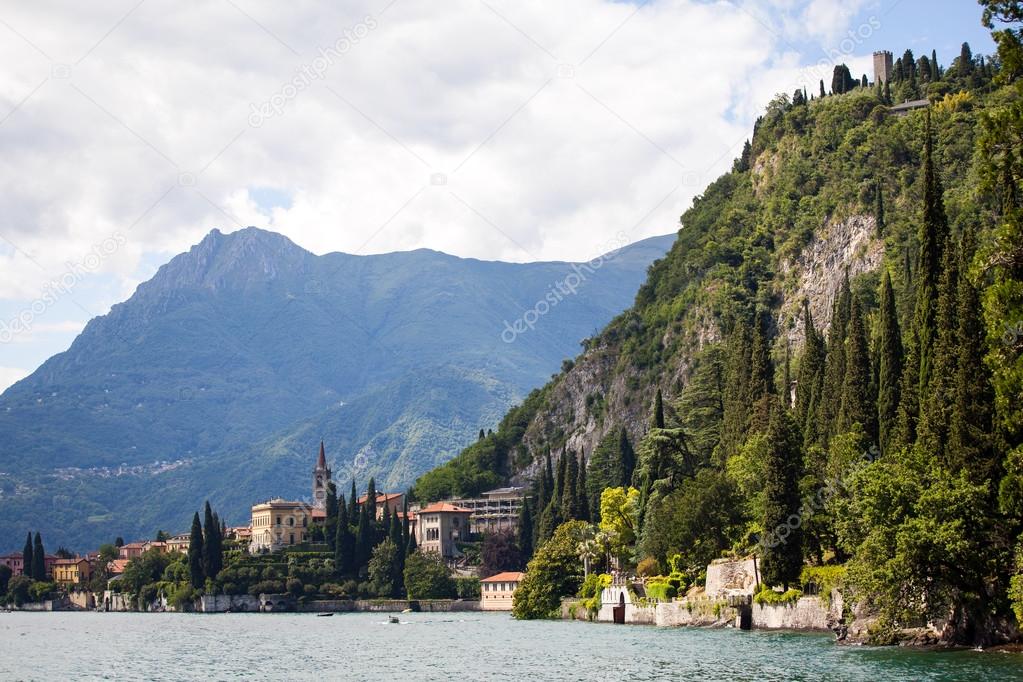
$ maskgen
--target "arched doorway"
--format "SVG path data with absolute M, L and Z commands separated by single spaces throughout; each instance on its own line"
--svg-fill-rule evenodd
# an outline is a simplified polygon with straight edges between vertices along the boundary
M 616 624 L 625 624 L 625 612 L 626 606 L 624 590 L 619 593 L 618 604 L 613 607 L 613 622 Z

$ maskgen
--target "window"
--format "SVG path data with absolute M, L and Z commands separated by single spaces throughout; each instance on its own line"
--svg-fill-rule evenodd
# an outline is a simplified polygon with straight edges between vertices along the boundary
M 276 518 L 276 525 L 280 526 L 281 524 L 281 518 L 282 517 L 278 516 Z

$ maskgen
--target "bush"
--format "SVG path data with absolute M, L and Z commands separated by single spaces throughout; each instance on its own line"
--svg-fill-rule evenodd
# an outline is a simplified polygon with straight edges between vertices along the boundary
M 316 585 L 310 584 L 306 584 L 303 589 L 305 595 L 309 597 L 317 595 L 319 591 Z
M 286 591 L 295 596 L 298 596 L 303 593 L 303 585 L 302 581 L 296 578 L 289 578 L 286 583 Z
M 185 583 L 176 589 L 170 592 L 168 599 L 168 603 L 175 608 L 179 610 L 184 610 L 191 607 L 196 599 L 199 595 L 189 584 Z
M 285 587 L 284 582 L 272 580 L 264 580 L 250 587 L 248 591 L 250 595 L 258 597 L 261 594 L 281 594 L 285 592 Z
M 651 599 L 655 599 L 662 602 L 668 602 L 672 600 L 677 596 L 678 590 L 677 586 L 671 584 L 664 578 L 659 581 L 651 582 L 646 583 L 646 596 Z
M 640 561 L 637 567 L 636 572 L 639 577 L 653 577 L 659 575 L 660 569 L 658 562 L 654 557 L 648 557 Z
M 765 585 L 761 591 L 754 596 L 754 603 L 762 605 L 790 605 L 794 604 L 801 598 L 803 593 L 799 590 L 794 589 L 790 589 L 784 593 L 780 593 Z
M 481 599 L 481 584 L 479 578 L 456 578 L 455 581 L 457 595 L 459 599 L 473 600 L 477 600 Z
M 31 600 L 31 595 L 30 591 L 33 583 L 31 579 L 25 576 L 15 576 L 9 580 L 7 592 L 8 600 L 16 606 L 20 606 L 25 603 Z

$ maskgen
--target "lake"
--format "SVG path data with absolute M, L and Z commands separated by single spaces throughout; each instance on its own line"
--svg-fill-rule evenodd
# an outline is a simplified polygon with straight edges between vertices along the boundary
M 352 613 L 323 618 L 310 614 L 224 614 L 0 613 L 0 678 L 42 680 L 65 678 L 146 680 L 161 679 L 245 680 L 252 679 L 325 680 L 337 679 L 418 681 L 427 680 L 640 680 L 862 680 L 872 682 L 906 680 L 1023 680 L 1023 655 L 972 651 L 940 652 L 836 646 L 831 636 L 775 632 L 618 626 L 568 622 L 518 622 L 503 614 L 401 614 L 401 624 L 389 624 L 387 614 Z

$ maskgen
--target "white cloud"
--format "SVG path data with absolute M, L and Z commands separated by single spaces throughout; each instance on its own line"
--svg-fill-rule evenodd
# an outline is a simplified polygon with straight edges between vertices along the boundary
M 783 34 L 765 30 L 761 18 L 729 1 L 666 0 L 640 5 L 603 0 L 521 1 L 358 0 L 337 6 L 309 1 L 217 0 L 201 3 L 109 2 L 98 8 L 53 0 L 35 3 L 4 3 L 0 79 L 0 184 L 0 298 L 28 300 L 101 241 L 119 230 L 128 240 L 98 266 L 131 290 L 146 254 L 180 252 L 215 227 L 230 231 L 248 223 L 280 231 L 312 251 L 378 252 L 428 247 L 472 257 L 524 260 L 585 257 L 622 229 L 636 239 L 675 230 L 678 216 L 711 179 L 731 165 L 757 114 L 776 91 L 794 91 L 804 65 Z M 862 2 L 774 0 L 782 18 L 803 31 L 840 26 Z M 282 94 L 280 113 L 250 127 L 251 109 Z M 291 97 L 285 86 L 306 68 L 323 74 Z M 318 50 L 347 38 L 343 53 L 319 71 Z M 268 207 L 259 203 L 257 187 L 287 197 L 291 202 Z

